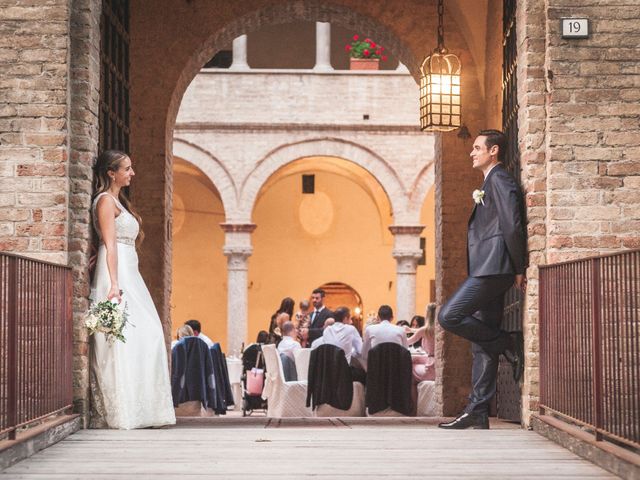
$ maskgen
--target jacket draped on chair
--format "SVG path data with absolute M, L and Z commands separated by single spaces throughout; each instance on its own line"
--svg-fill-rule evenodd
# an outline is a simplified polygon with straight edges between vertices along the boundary
M 367 375 L 366 404 L 369 414 L 374 414 L 389 408 L 396 412 L 409 416 L 411 411 L 412 366 L 411 355 L 407 349 L 397 343 L 381 343 L 369 351 L 367 359 Z
M 174 408 L 183 403 L 190 401 L 201 401 L 203 407 L 214 409 L 218 407 L 216 399 L 216 381 L 213 363 L 206 342 L 194 336 L 181 339 L 172 349 L 172 368 L 171 383 Z
M 311 351 L 309 365 L 307 399 L 306 403 L 307 407 L 312 406 L 313 409 L 322 404 L 328 404 L 339 410 L 348 410 L 351 406 L 353 399 L 353 382 L 351 370 L 346 360 L 344 351 L 339 347 L 328 344 L 324 344 Z

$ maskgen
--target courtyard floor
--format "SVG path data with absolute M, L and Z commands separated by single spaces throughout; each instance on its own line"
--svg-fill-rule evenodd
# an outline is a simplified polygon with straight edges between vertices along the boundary
M 500 479 L 507 478 L 530 479 L 605 479 L 616 477 L 535 433 L 506 422 L 493 421 L 491 430 L 446 431 L 437 428 L 432 420 L 379 418 L 375 419 L 297 419 L 273 420 L 259 418 L 181 419 L 175 427 L 128 431 L 82 430 L 0 473 L 0 479 L 77 480 L 137 479 L 241 479 L 258 478 L 279 480 L 311 478 L 341 479 L 447 478 Z

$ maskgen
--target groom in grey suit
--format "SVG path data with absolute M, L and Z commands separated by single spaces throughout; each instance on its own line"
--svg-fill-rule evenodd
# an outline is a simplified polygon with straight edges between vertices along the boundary
M 473 193 L 475 205 L 468 224 L 467 255 L 468 277 L 441 309 L 438 319 L 443 328 L 472 342 L 473 365 L 472 370 L 472 390 L 466 410 L 453 421 L 440 424 L 441 428 L 455 429 L 478 428 L 489 428 L 488 414 L 490 402 L 495 393 L 499 354 L 503 354 L 514 367 L 514 378 L 519 381 L 523 368 L 523 358 L 521 333 L 514 337 L 500 328 L 503 312 L 505 294 L 513 284 L 523 291 L 526 285 L 525 271 L 526 263 L 526 241 L 522 195 L 518 185 L 502 164 L 507 148 L 507 140 L 502 132 L 495 130 L 483 130 L 475 140 L 471 154 L 473 167 L 483 172 L 484 182 L 481 189 Z

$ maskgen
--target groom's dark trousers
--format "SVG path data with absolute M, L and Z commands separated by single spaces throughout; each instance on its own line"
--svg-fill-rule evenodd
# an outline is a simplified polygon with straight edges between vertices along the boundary
M 482 187 L 484 194 L 483 201 L 475 206 L 469 220 L 467 244 L 468 277 L 440 310 L 438 320 L 443 328 L 472 342 L 473 363 L 472 368 L 472 391 L 465 412 L 479 414 L 488 414 L 490 400 L 495 394 L 499 354 L 511 346 L 509 333 L 499 330 L 503 315 L 504 295 L 514 283 L 515 275 L 524 273 L 526 260 L 526 237 L 524 231 L 523 203 L 520 190 L 515 181 L 499 163 L 488 174 Z

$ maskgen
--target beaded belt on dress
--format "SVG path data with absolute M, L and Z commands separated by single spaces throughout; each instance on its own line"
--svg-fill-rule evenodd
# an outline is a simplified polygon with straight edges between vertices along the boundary
M 131 246 L 135 246 L 135 239 L 124 238 L 120 238 L 116 240 L 116 243 L 119 243 Z M 104 241 L 99 244 L 104 245 Z

